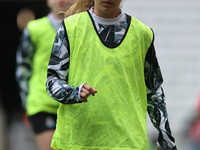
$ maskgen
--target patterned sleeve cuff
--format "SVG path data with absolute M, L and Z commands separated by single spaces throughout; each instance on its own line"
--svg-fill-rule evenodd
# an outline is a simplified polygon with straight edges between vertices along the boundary
M 177 149 L 174 138 L 170 135 L 168 136 L 171 138 L 163 139 L 163 137 L 159 135 L 158 142 L 156 143 L 158 150 L 177 150 Z
M 177 150 L 177 147 L 175 145 L 173 148 L 169 149 L 165 149 L 160 146 L 159 142 L 157 142 L 156 145 L 157 145 L 157 149 L 160 150 Z
M 78 97 L 79 101 L 81 101 L 81 97 L 80 96 L 81 90 L 84 84 L 85 84 L 87 83 L 83 83 L 83 84 L 79 86 Z

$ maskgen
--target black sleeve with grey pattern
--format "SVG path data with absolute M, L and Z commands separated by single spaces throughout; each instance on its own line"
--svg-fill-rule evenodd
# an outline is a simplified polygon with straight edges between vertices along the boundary
M 148 106 L 147 108 L 149 116 L 155 128 L 159 131 L 158 143 L 159 150 L 176 150 L 175 140 L 172 135 L 169 124 L 168 117 L 165 100 L 165 97 L 163 89 L 161 86 L 163 82 L 163 80 L 158 62 L 157 60 L 154 46 L 152 41 L 152 43 L 146 55 L 144 73 L 145 71 L 145 80 L 147 88 L 147 94 Z
M 51 97 L 61 103 L 66 104 L 71 104 L 80 102 L 80 98 L 79 94 L 80 88 L 81 86 L 76 87 L 72 87 L 67 84 L 68 80 L 69 62 L 70 57 L 69 56 L 69 47 L 68 43 L 67 34 L 65 28 L 64 22 L 62 22 L 59 28 L 58 28 L 53 47 L 50 59 L 47 73 L 47 77 L 46 88 Z
M 17 83 L 18 83 L 20 95 L 22 103 L 24 109 L 26 109 L 26 99 L 29 92 L 29 88 L 28 84 L 32 73 L 32 62 L 35 51 L 35 47 L 30 38 L 30 34 L 27 28 L 25 28 L 22 34 L 19 45 L 17 50 L 16 57 L 16 73 L 15 71 L 16 79 Z

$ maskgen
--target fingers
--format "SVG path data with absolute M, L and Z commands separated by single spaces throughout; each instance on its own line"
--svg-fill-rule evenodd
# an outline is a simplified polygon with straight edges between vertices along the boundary
M 80 98 L 82 102 L 87 102 L 87 99 L 85 98 L 81 98 L 83 97 Z
M 94 97 L 95 93 L 97 93 L 97 90 L 86 84 L 84 84 L 82 88 L 83 93 L 84 91 L 88 91 L 85 93 L 90 95 L 91 93 Z M 88 92 L 89 92 L 89 93 L 88 94 Z
M 95 96 L 95 93 L 97 93 L 97 90 L 86 84 L 84 84 L 81 90 L 80 97 L 81 95 L 81 101 L 86 102 L 87 102 L 87 98 L 91 95 Z

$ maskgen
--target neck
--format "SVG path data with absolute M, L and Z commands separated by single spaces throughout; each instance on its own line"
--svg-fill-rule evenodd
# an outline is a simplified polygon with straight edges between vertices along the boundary
M 119 11 L 121 10 L 117 10 L 113 12 L 101 12 L 94 8 L 93 11 L 94 14 L 100 17 L 105 18 L 115 18 L 119 16 L 121 12 Z

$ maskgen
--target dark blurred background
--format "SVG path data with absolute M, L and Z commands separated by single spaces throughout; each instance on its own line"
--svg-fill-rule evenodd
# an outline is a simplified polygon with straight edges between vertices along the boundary
M 28 19 L 39 18 L 47 14 L 48 11 L 45 0 L 0 0 L 0 17 L 1 21 L 0 25 L 1 35 L 1 47 L 0 54 L 1 74 L 0 72 L 1 78 L 1 84 L 0 89 L 1 99 L 3 107 L 4 108 L 7 115 L 10 116 L 17 111 L 21 110 L 21 103 L 18 91 L 18 87 L 16 83 L 15 76 L 15 68 L 16 52 L 22 32 L 23 27 L 26 23 Z M 17 24 L 17 19 L 21 19 L 21 24 Z
M 32 134 L 29 129 L 25 125 L 23 121 L 23 116 L 24 112 L 22 107 L 17 84 L 15 78 L 15 71 L 16 51 L 19 43 L 20 37 L 24 28 L 29 20 L 40 18 L 46 15 L 49 11 L 46 5 L 46 0 L 0 0 L 0 20 L 1 18 L 0 25 L 1 37 L 0 44 L 1 44 L 0 51 L 0 80 L 1 78 L 0 85 L 0 145 L 0 150 L 27 150 L 29 145 L 33 150 L 36 149 Z M 19 141 L 23 141 L 23 143 L 19 144 Z M 26 139 L 24 141 L 18 139 Z

